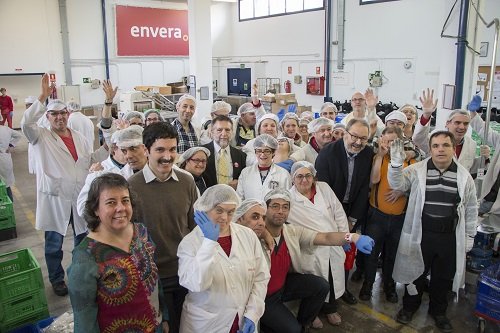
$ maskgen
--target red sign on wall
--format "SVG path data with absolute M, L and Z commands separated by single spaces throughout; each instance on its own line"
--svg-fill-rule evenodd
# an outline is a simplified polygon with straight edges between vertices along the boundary
M 177 10 L 124 6 L 116 5 L 116 32 L 117 56 L 189 56 L 188 20 L 188 14 L 186 10 Z

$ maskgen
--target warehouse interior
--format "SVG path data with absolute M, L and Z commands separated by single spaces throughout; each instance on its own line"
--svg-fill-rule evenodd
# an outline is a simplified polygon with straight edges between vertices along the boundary
M 481 95 L 484 109 L 493 110 L 493 121 L 500 122 L 500 54 L 494 50 L 498 43 L 495 27 L 484 24 L 500 17 L 500 1 L 495 0 L 191 0 L 4 0 L 0 2 L 0 29 L 3 33 L 0 48 L 0 87 L 6 87 L 14 103 L 13 128 L 19 130 L 27 96 L 39 96 L 42 73 L 49 73 L 60 99 L 78 102 L 86 115 L 96 123 L 100 118 L 104 103 L 103 80 L 109 79 L 119 90 L 113 108 L 121 115 L 128 111 L 154 108 L 175 111 L 174 105 L 187 88 L 197 99 L 197 108 L 193 123 L 199 125 L 209 114 L 214 101 L 223 100 L 232 105 L 234 114 L 241 104 L 250 101 L 250 86 L 256 82 L 261 97 L 270 92 L 295 94 L 290 103 L 302 110 L 318 112 L 325 101 L 337 102 L 341 110 L 355 92 L 372 88 L 382 104 L 393 104 L 395 108 L 407 104 L 420 106 L 419 98 L 425 88 L 434 89 L 438 101 L 435 128 L 443 128 L 449 114 L 456 108 L 464 108 L 475 94 Z M 70 297 L 57 297 L 51 290 L 44 257 L 44 233 L 35 229 L 36 178 L 28 172 L 28 141 L 24 137 L 12 153 L 16 182 L 12 189 L 14 197 L 15 235 L 0 232 L 0 254 L 30 248 L 40 266 L 44 281 L 48 308 L 47 316 L 57 317 L 71 310 Z M 185 31 L 176 31 L 185 42 L 169 55 L 140 54 L 151 50 L 126 50 L 121 43 L 117 18 L 118 8 L 139 7 L 151 10 L 182 10 Z M 394 319 L 401 305 L 384 302 L 381 277 L 378 273 L 372 301 L 351 305 L 339 302 L 343 325 L 311 330 L 315 332 L 438 332 L 427 313 L 427 305 L 421 307 L 410 325 L 402 325 Z M 477 273 L 467 272 L 465 288 L 456 299 L 451 294 L 448 313 L 456 332 L 479 332 L 485 324 L 484 332 L 500 332 L 500 324 L 481 321 L 475 316 Z M 140 17 L 131 38 L 143 38 L 150 45 L 161 39 L 160 25 L 141 30 L 140 25 L 147 21 Z M 71 263 L 73 237 L 69 231 L 64 240 L 64 268 Z M 351 283 L 352 293 L 358 294 L 361 283 Z M 272 112 L 274 104 L 270 99 L 266 105 Z M 398 285 L 398 294 L 402 296 L 405 287 Z

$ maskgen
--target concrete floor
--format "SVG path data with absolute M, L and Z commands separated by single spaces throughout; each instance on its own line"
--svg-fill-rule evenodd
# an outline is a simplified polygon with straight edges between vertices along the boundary
M 27 141 L 23 140 L 12 155 L 13 159 L 16 183 L 13 189 L 15 200 L 14 206 L 17 225 L 17 239 L 0 242 L 0 253 L 4 253 L 30 247 L 34 253 L 42 268 L 50 314 L 54 316 L 60 315 L 71 308 L 69 297 L 59 297 L 54 294 L 48 280 L 44 254 L 44 242 L 43 233 L 34 229 L 36 204 L 35 177 L 28 173 L 27 162 Z M 428 298 L 425 294 L 423 304 L 409 325 L 401 325 L 394 320 L 396 314 L 401 306 L 402 286 L 398 285 L 398 292 L 400 299 L 398 304 L 386 303 L 380 284 L 380 276 L 377 277 L 371 302 L 359 302 L 355 307 L 339 301 L 340 306 L 339 311 L 342 317 L 342 324 L 337 327 L 330 326 L 323 317 L 324 329 L 310 331 L 321 333 L 340 332 L 369 332 L 373 333 L 398 332 L 408 333 L 415 332 L 439 332 L 436 328 L 432 319 L 427 316 Z M 478 319 L 474 316 L 475 294 L 464 292 L 458 302 L 449 302 L 448 315 L 457 333 L 467 333 L 476 332 Z M 70 263 L 73 240 L 73 235 L 67 235 L 64 244 L 64 258 L 63 265 L 66 269 Z M 486 332 L 500 332 L 500 325 L 486 322 Z M 357 296 L 362 283 L 349 282 L 349 288 Z M 474 283 L 474 275 L 470 281 Z

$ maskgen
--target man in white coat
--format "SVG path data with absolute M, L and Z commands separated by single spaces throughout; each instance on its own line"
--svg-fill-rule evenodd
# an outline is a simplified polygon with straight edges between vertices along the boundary
M 4 181 L 9 198 L 13 201 L 11 187 L 14 183 L 14 176 L 12 159 L 11 154 L 14 148 L 17 143 L 23 136 L 18 132 L 5 125 L 0 125 L 0 178 Z M 0 118 L 2 117 L 0 114 Z
M 95 127 L 92 121 L 86 116 L 81 112 L 81 107 L 79 103 L 73 102 L 69 102 L 67 105 L 68 110 L 70 113 L 68 120 L 68 125 L 72 130 L 80 132 L 86 139 L 88 141 L 90 149 L 90 154 L 93 150 L 95 137 Z
M 69 224 L 73 227 L 75 238 L 75 246 L 85 237 L 87 228 L 85 222 L 76 212 L 76 204 L 78 195 L 82 187 L 89 168 L 92 163 L 106 159 L 108 154 L 104 146 L 91 155 L 87 140 L 81 134 L 68 128 L 67 124 L 68 118 L 67 106 L 60 100 L 52 100 L 47 107 L 43 105 L 52 92 L 49 82 L 48 74 L 43 75 L 41 85 L 42 91 L 38 99 L 25 111 L 21 123 L 22 131 L 32 145 L 36 160 L 37 194 L 36 229 L 45 231 L 45 257 L 49 274 L 49 279 L 56 295 L 63 296 L 67 294 L 67 287 L 64 281 L 64 270 L 61 264 L 63 253 L 62 248 L 63 240 Z M 44 116 L 50 121 L 50 130 L 37 125 L 37 121 Z
M 350 120 L 355 118 L 362 119 L 366 120 L 370 126 L 370 133 L 372 138 L 376 135 L 380 135 L 385 126 L 381 119 L 376 113 L 376 106 L 378 102 L 378 96 L 375 95 L 372 89 L 367 89 L 364 95 L 359 91 L 354 93 L 351 98 L 351 104 L 353 111 L 341 120 L 341 123 L 346 126 Z
M 452 132 L 447 131 L 439 131 L 432 134 L 429 141 L 431 157 L 402 169 L 405 156 L 402 140 L 395 140 L 391 145 L 391 160 L 388 172 L 389 186 L 394 189 L 409 193 L 409 205 L 408 205 L 394 265 L 393 276 L 394 280 L 405 284 L 405 294 L 403 298 L 403 307 L 399 312 L 396 319 L 399 323 L 408 324 L 420 306 L 426 277 L 432 271 L 429 289 L 429 313 L 434 319 L 437 327 L 444 332 L 452 332 L 453 329 L 449 320 L 446 316 L 447 304 L 447 293 L 451 290 L 457 292 L 464 282 L 465 264 L 465 255 L 473 246 L 478 214 L 476 192 L 474 182 L 468 171 L 461 164 L 454 162 L 455 143 Z

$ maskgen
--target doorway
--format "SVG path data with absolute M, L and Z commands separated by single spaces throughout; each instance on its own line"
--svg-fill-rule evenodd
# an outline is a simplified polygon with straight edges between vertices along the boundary
M 251 68 L 227 68 L 228 88 L 228 95 L 251 96 Z

